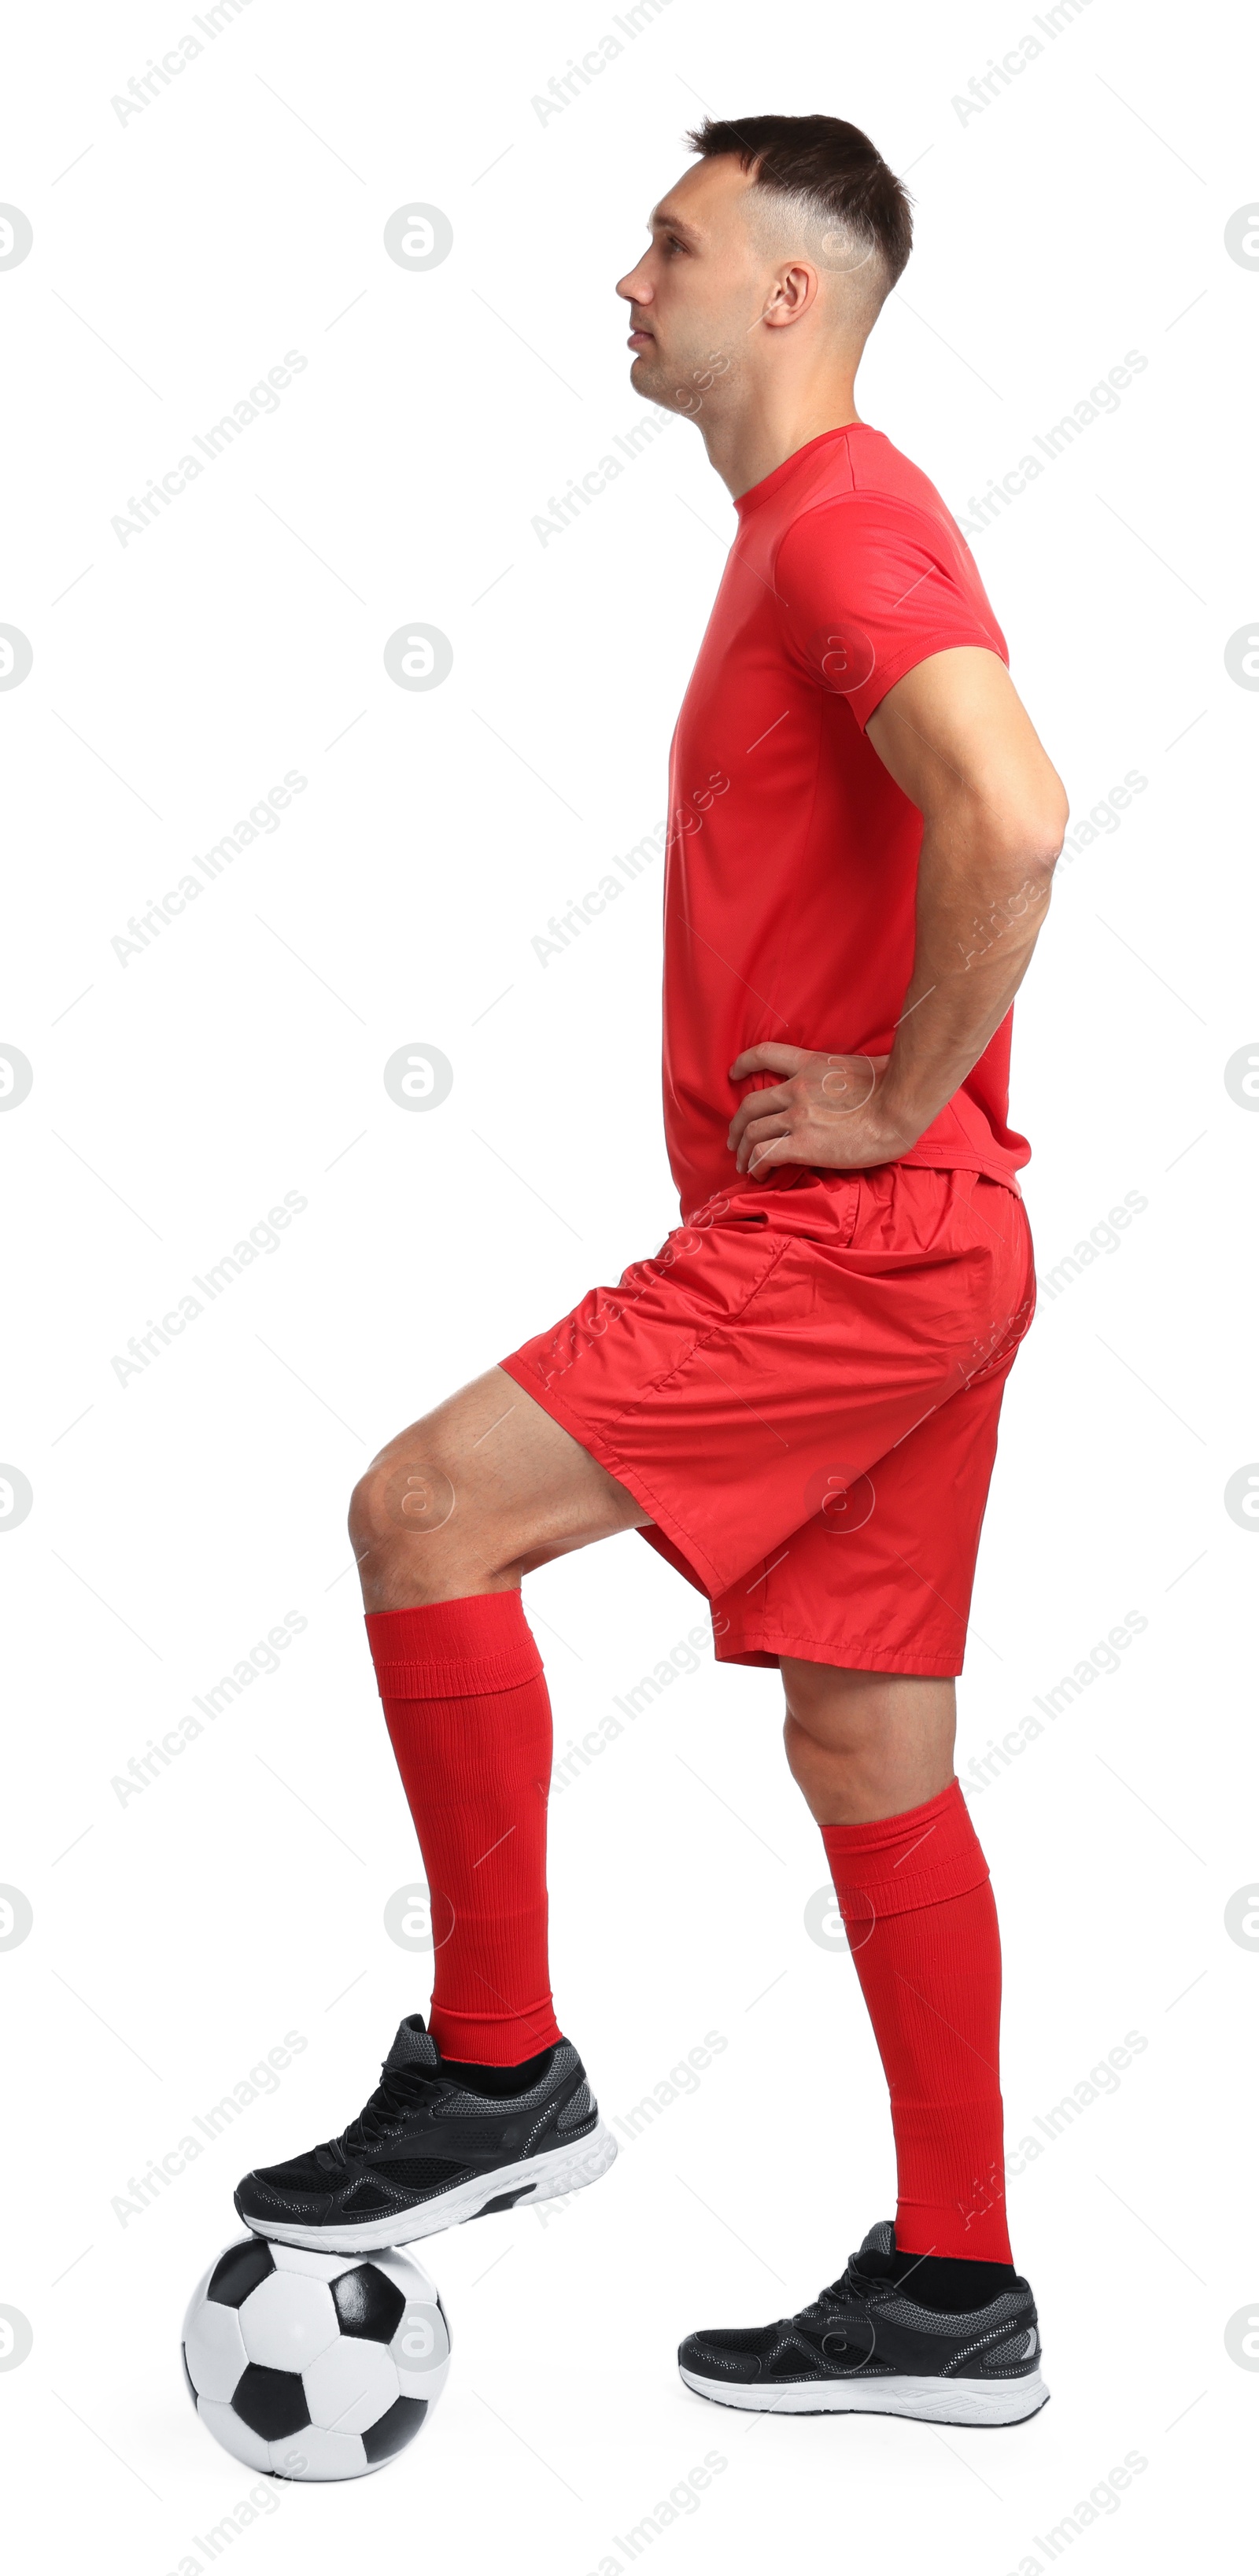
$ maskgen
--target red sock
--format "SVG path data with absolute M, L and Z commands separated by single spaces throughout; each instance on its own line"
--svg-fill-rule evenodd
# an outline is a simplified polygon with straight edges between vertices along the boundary
M 420 1843 L 434 1916 L 435 1976 L 430 2028 L 443 2055 L 485 2065 L 515 2065 L 560 2039 L 550 1994 L 547 1951 L 546 1816 L 552 1757 L 552 1716 L 539 1653 L 525 1619 L 520 1592 L 511 1591 L 368 1615 L 366 1625 L 388 1728 Z
M 897 2251 L 1001 2262 L 1011 2261 L 1006 2222 L 1002 2103 L 999 2084 L 1000 1945 L 989 1873 L 956 1779 L 945 1792 L 906 1813 L 869 1823 L 821 1828 L 836 1893 L 890 2089 L 898 2174 Z

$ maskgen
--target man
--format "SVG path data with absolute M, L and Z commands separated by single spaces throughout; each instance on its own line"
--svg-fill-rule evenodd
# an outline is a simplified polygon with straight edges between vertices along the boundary
M 1017 2422 L 1044 2403 L 1035 2308 L 1006 2235 L 998 2046 L 1000 1955 L 989 1877 L 953 1772 L 954 1698 L 1003 1386 L 1034 1301 L 1031 1243 L 1016 1175 L 1029 1149 L 1006 1123 L 1011 1001 L 1029 961 L 1066 823 L 1065 795 L 1009 680 L 1004 642 L 966 546 L 934 487 L 854 410 L 853 379 L 869 331 L 910 252 L 906 193 L 862 133 L 830 117 L 768 117 L 702 127 L 690 140 L 699 158 L 652 214 L 650 249 L 616 290 L 629 303 L 635 389 L 694 418 L 741 521 L 673 740 L 665 900 L 664 1121 L 684 1219 L 662 1248 L 387 1445 L 356 1489 L 350 1516 L 379 1688 L 428 1873 L 437 1966 L 430 2022 L 404 2020 L 367 2108 L 338 2139 L 243 2181 L 236 2207 L 254 2229 L 312 2248 L 369 2249 L 596 2179 L 616 2152 L 548 1989 L 544 1849 L 552 1728 L 541 1663 L 521 1609 L 521 1576 L 588 1542 L 635 1528 L 711 1600 L 718 1659 L 780 1668 L 788 1761 L 817 1821 L 891 2091 L 900 2198 L 819 2301 L 773 2326 L 688 2336 L 679 2359 L 689 2387 L 745 2408 L 894 2411 L 938 2422 Z

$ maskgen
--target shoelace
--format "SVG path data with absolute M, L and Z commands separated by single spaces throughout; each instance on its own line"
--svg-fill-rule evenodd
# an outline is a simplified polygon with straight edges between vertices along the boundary
M 862 2274 L 854 2262 L 850 2262 L 839 2279 L 821 2290 L 814 2302 L 799 2313 L 800 2319 L 820 2320 L 830 2311 L 857 2306 L 864 2307 L 875 2292 L 890 2285 Z M 779 2326 L 790 2327 L 797 2322 L 796 2317 L 778 2320 Z
M 854 2259 L 850 2261 L 839 2279 L 820 2292 L 817 2305 L 866 2304 L 878 2291 L 893 2286 L 886 2280 L 863 2274 Z
M 380 2084 L 358 2116 L 339 2137 L 323 2143 L 315 2149 L 316 2160 L 328 2170 L 344 2168 L 350 2154 L 378 2143 L 443 2080 L 435 2070 L 414 2065 L 392 2068 L 383 2064 Z

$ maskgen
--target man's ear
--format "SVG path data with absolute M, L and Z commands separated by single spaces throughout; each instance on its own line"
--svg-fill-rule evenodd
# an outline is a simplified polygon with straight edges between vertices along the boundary
M 820 290 L 818 271 L 803 260 L 786 263 L 775 279 L 765 302 L 761 318 L 773 328 L 783 327 L 798 321 L 815 303 Z

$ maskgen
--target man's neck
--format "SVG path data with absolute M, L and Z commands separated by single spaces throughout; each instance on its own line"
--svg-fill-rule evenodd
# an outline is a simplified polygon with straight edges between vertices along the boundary
M 759 396 L 736 413 L 706 417 L 702 411 L 698 421 L 710 462 L 736 501 L 810 441 L 832 430 L 854 423 L 857 419 L 851 376 L 811 391 L 807 398 L 790 402 Z

